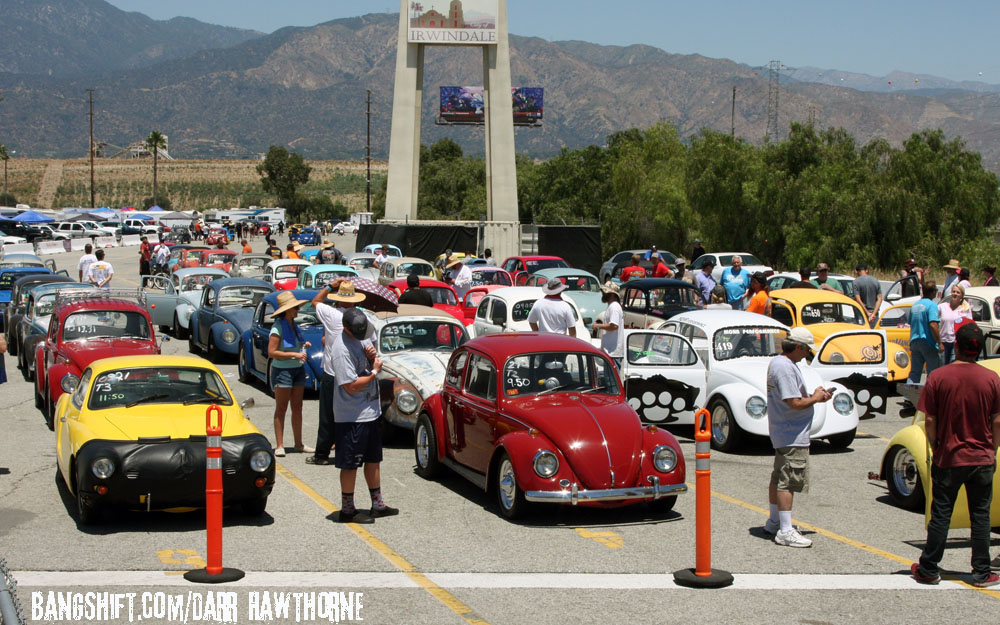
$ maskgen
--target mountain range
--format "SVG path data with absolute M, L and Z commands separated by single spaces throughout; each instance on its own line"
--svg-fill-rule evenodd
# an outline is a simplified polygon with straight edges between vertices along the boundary
M 186 18 L 161 21 L 118 10 L 102 0 L 2 0 L 15 34 L 0 42 L 0 141 L 24 156 L 66 158 L 86 155 L 88 142 L 87 89 L 93 88 L 95 140 L 106 143 L 106 155 L 157 130 L 169 136 L 169 153 L 182 158 L 249 157 L 266 151 L 269 145 L 283 145 L 309 158 L 361 158 L 366 147 L 365 90 L 372 91 L 372 155 L 384 159 L 388 153 L 398 14 L 373 14 L 328 22 L 311 27 L 286 27 L 269 34 L 210 25 Z M 673 54 L 647 45 L 605 46 L 579 41 L 554 42 L 511 34 L 513 85 L 545 88 L 545 120 L 540 128 L 516 128 L 517 151 L 541 159 L 565 149 L 602 143 L 611 132 L 668 121 L 686 138 L 706 127 L 762 142 L 767 127 L 768 71 L 725 59 Z M 957 82 L 908 73 L 889 79 L 811 68 L 780 71 L 779 139 L 792 121 L 812 121 L 819 127 L 843 127 L 863 143 L 881 137 L 896 145 L 923 128 L 942 128 L 948 137 L 962 137 L 992 171 L 1000 169 L 1000 86 Z M 431 46 L 425 56 L 422 139 L 426 144 L 448 135 L 470 153 L 483 153 L 482 127 L 435 125 L 439 85 L 482 85 L 480 49 Z

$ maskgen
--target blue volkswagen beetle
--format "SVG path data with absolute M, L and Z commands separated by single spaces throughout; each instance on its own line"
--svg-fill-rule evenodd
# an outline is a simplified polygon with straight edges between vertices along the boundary
M 201 349 L 205 349 L 209 360 L 217 362 L 227 355 L 235 355 L 239 353 L 240 338 L 250 326 L 256 307 L 264 297 L 274 291 L 274 287 L 263 280 L 252 278 L 219 278 L 204 286 L 199 306 L 191 316 L 189 324 L 189 350 L 196 355 Z
M 278 307 L 277 301 L 278 291 L 265 296 L 257 305 L 250 328 L 243 333 L 238 356 L 238 369 L 240 382 L 248 383 L 255 378 L 263 382 L 270 393 L 274 391 L 271 385 L 271 360 L 266 353 L 273 321 L 271 316 Z M 306 389 L 318 390 L 319 382 L 322 375 L 322 363 L 324 327 L 316 315 L 311 300 L 316 296 L 317 290 L 299 290 L 290 291 L 296 299 L 307 301 L 299 310 L 295 320 L 305 340 L 312 344 L 307 350 L 305 369 L 306 380 L 305 385 Z
M 307 267 L 299 274 L 297 288 L 302 289 L 318 289 L 330 281 L 340 277 L 355 277 L 359 275 L 355 269 L 347 265 L 329 264 L 320 264 Z

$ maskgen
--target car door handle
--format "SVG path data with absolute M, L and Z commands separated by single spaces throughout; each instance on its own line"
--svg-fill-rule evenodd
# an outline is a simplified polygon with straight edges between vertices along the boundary
M 456 400 L 453 400 L 454 405 L 461 408 L 465 406 L 464 402 Z

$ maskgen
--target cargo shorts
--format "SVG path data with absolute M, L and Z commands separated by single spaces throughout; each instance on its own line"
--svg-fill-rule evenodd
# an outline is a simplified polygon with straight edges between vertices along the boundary
M 777 491 L 808 493 L 809 483 L 809 447 L 781 447 L 775 449 L 775 458 L 770 483 L 776 486 Z

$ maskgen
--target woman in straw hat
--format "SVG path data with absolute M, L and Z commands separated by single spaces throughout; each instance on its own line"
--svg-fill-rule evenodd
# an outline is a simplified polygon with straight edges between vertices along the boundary
M 311 345 L 310 341 L 305 341 L 295 321 L 299 308 L 308 302 L 304 300 L 298 300 L 290 291 L 283 291 L 277 295 L 278 307 L 270 317 L 274 320 L 269 337 L 268 355 L 272 360 L 270 384 L 274 390 L 275 402 L 274 422 L 275 436 L 274 455 L 280 457 L 285 455 L 283 440 L 285 415 L 287 408 L 291 403 L 292 427 L 296 451 L 313 453 L 313 448 L 304 445 L 302 437 L 302 410 L 305 380 L 304 364 L 307 357 L 307 350 Z

